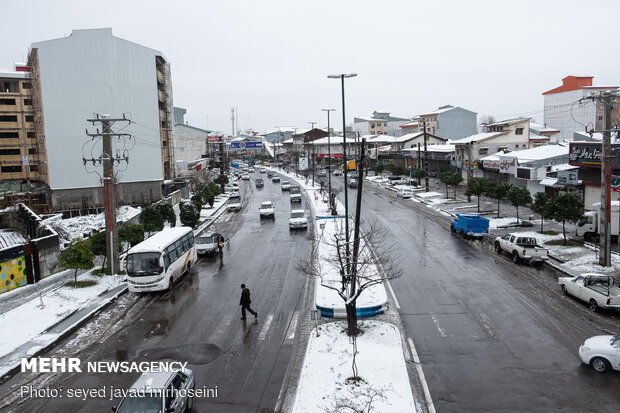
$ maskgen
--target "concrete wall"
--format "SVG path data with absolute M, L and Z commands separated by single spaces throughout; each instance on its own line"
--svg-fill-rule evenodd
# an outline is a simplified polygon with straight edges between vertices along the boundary
M 456 140 L 477 134 L 477 113 L 462 108 L 456 107 L 456 108 L 438 114 L 437 119 L 437 129 L 435 133 L 439 137 Z
M 200 159 L 202 155 L 207 154 L 207 138 L 208 132 L 180 124 L 174 126 L 173 130 L 175 158 L 176 162 L 180 160 L 189 161 Z
M 558 137 L 558 141 L 572 141 L 574 131 L 584 131 L 584 125 L 596 126 L 596 105 L 592 102 L 584 102 L 584 105 L 573 104 L 578 100 L 585 96 L 598 92 L 580 89 L 578 90 L 544 95 L 544 122 L 547 127 L 559 129 L 560 133 Z
M 52 202 L 55 210 L 72 209 L 83 209 L 102 206 L 102 190 L 100 186 L 95 187 L 72 189 L 59 189 L 51 191 Z M 161 181 L 150 181 L 148 182 L 123 182 L 118 185 L 117 190 L 119 205 L 135 205 L 155 202 L 162 198 Z M 159 161 L 156 166 L 161 166 Z
M 93 113 L 108 114 L 115 118 L 127 113 L 135 123 L 123 131 L 134 132 L 137 138 L 135 148 L 129 153 L 130 161 L 121 179 L 129 182 L 162 180 L 162 160 L 156 67 L 156 58 L 160 52 L 113 36 L 111 29 L 91 30 L 74 30 L 69 37 L 35 43 L 31 47 L 38 50 L 49 167 L 49 180 L 51 191 L 62 191 L 72 188 L 91 188 L 99 185 L 99 176 L 94 173 L 86 173 L 82 160 L 83 156 L 90 157 L 90 148 L 83 154 L 82 145 L 92 139 L 84 134 L 87 128 L 94 132 L 95 128 L 86 119 L 93 118 Z M 102 152 L 100 142 L 92 154 L 96 157 Z

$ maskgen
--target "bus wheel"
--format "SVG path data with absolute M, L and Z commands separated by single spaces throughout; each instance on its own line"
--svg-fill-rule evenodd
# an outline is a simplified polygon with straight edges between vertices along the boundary
M 191 261 L 188 261 L 187 268 L 186 272 L 189 274 L 191 269 Z

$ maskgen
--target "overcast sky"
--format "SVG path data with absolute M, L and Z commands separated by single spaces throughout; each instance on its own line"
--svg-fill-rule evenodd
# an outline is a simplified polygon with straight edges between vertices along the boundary
M 326 78 L 327 74 L 356 72 L 359 76 L 345 81 L 347 125 L 356 116 L 370 116 L 373 110 L 384 110 L 405 118 L 450 104 L 501 119 L 516 116 L 532 116 L 542 122 L 543 100 L 541 93 L 560 85 L 566 75 L 591 75 L 596 85 L 620 85 L 619 37 L 614 18 L 620 16 L 619 0 L 562 1 L 415 1 L 315 0 L 209 1 L 109 0 L 102 2 L 79 0 L 30 0 L 3 4 L 1 69 L 12 69 L 14 61 L 23 61 L 32 42 L 68 36 L 73 29 L 112 27 L 114 35 L 161 51 L 172 65 L 174 105 L 188 109 L 186 120 L 198 127 L 231 132 L 230 108 L 238 108 L 240 128 L 263 130 L 276 126 L 308 127 L 310 120 L 325 128 L 327 121 L 322 108 L 332 108 L 332 126 L 342 129 L 340 81 Z

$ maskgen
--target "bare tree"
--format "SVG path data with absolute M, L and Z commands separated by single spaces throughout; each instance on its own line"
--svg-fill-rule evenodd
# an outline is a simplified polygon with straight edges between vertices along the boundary
M 391 390 L 385 387 L 377 388 L 366 386 L 364 388 L 352 390 L 350 395 L 344 396 L 335 396 L 332 409 L 327 411 L 330 413 L 343 413 L 347 412 L 360 413 L 371 413 L 375 411 L 372 404 L 378 400 L 386 401 L 387 399 L 386 393 Z

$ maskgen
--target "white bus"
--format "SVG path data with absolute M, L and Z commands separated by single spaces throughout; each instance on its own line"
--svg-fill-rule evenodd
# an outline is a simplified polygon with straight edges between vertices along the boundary
M 175 227 L 162 230 L 129 250 L 125 259 L 128 287 L 130 292 L 142 292 L 166 290 L 184 273 L 190 269 L 192 264 L 196 262 L 197 258 L 193 232 L 190 227 Z

